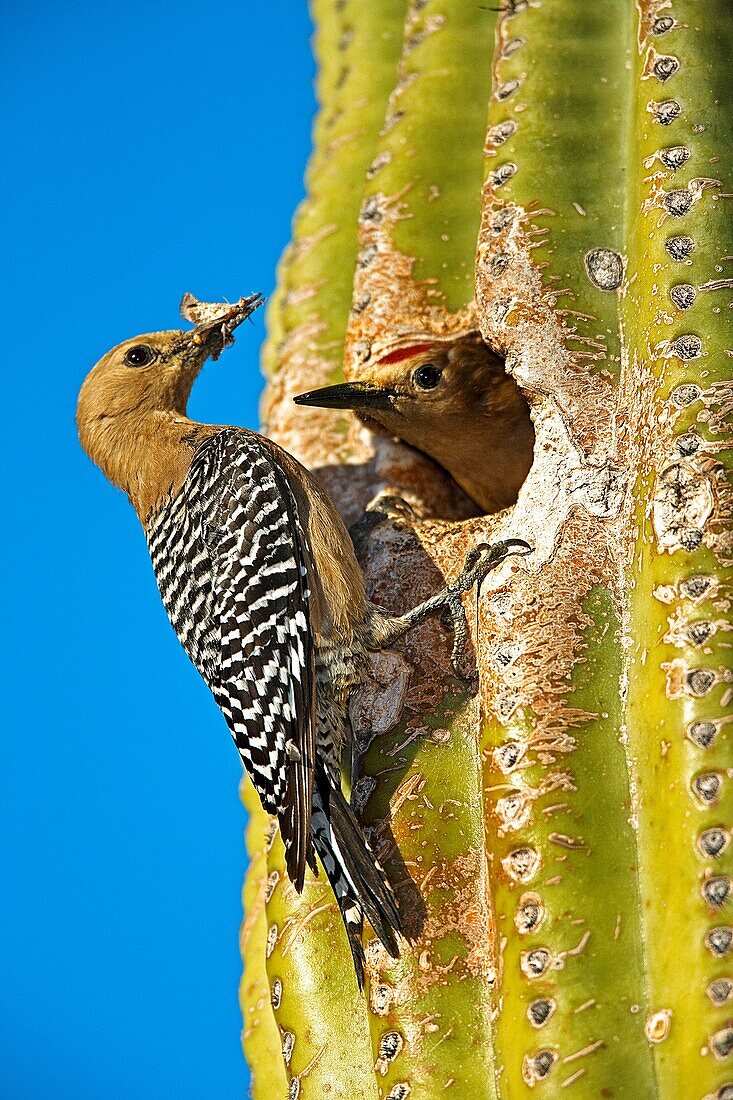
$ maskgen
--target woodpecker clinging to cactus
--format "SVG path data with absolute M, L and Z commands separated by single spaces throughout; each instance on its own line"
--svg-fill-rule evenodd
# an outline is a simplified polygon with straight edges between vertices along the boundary
M 346 928 L 360 986 L 363 982 L 362 922 L 365 915 L 388 951 L 397 956 L 401 921 L 390 885 L 367 844 L 340 787 L 340 752 L 348 727 L 348 691 L 363 678 L 367 651 L 383 648 L 431 613 L 448 608 L 459 627 L 463 623 L 460 596 L 509 554 L 530 549 L 517 539 L 475 549 L 458 581 L 402 617 L 384 615 L 368 602 L 350 539 L 333 504 L 312 476 L 279 446 L 247 429 L 199 424 L 186 417 L 187 398 L 204 361 L 232 341 L 231 331 L 262 301 L 258 295 L 229 306 L 207 306 L 186 295 L 181 309 L 196 326 L 193 330 L 160 332 L 129 339 L 106 354 L 86 378 L 79 396 L 77 420 L 82 445 L 110 480 L 126 492 L 144 527 L 161 597 L 181 644 L 213 692 L 265 809 L 279 818 L 289 876 L 302 891 L 306 864 L 315 869 L 314 849 L 329 876 Z
M 534 432 L 527 404 L 514 381 L 505 371 L 503 361 L 488 348 L 477 333 L 449 342 L 414 341 L 398 347 L 362 369 L 361 379 L 304 393 L 295 398 L 297 404 L 354 409 L 369 427 L 399 438 L 437 461 L 484 512 L 493 513 L 513 504 L 532 463 Z

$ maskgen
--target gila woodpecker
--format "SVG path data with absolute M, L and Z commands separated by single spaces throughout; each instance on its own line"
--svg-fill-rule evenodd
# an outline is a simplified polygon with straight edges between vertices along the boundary
M 362 923 L 365 916 L 388 951 L 396 957 L 401 922 L 394 895 L 340 788 L 340 760 L 343 741 L 349 734 L 347 710 L 349 691 L 364 678 L 367 652 L 385 647 L 428 615 L 446 608 L 465 630 L 460 596 L 509 555 L 530 550 L 518 539 L 474 549 L 458 581 L 403 616 L 387 616 L 368 602 L 350 538 L 335 507 L 315 478 L 284 450 L 251 430 L 197 423 L 186 415 L 187 399 L 203 363 L 232 341 L 232 330 L 261 303 L 257 295 L 230 306 L 206 305 L 186 295 L 181 308 L 195 329 L 152 333 L 128 340 L 107 353 L 86 377 L 79 396 L 77 420 L 82 446 L 111 481 L 126 492 L 143 526 L 162 600 L 184 649 L 212 691 L 266 811 L 277 816 L 285 848 L 288 873 L 298 892 L 303 888 L 306 863 L 316 872 L 316 852 L 331 883 L 346 929 L 360 987 L 363 983 Z
M 372 365 L 365 367 L 361 380 L 326 387 L 296 396 L 296 404 L 353 409 L 370 428 L 395 436 L 436 460 L 484 512 L 492 513 L 512 505 L 533 461 L 534 432 L 527 404 L 513 379 L 506 373 L 502 360 L 474 333 L 451 343 L 426 340 L 396 348 Z

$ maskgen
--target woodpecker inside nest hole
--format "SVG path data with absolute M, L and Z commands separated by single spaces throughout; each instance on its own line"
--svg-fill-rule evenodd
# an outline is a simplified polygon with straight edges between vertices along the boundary
M 303 393 L 295 398 L 297 404 L 354 410 L 371 430 L 397 437 L 439 463 L 484 513 L 494 513 L 514 504 L 533 461 L 534 433 L 528 404 L 515 381 L 506 371 L 503 358 L 489 348 L 477 332 L 449 342 L 415 338 L 401 344 L 362 369 L 360 379 Z
M 261 302 L 259 294 L 230 305 L 200 303 L 187 294 L 181 310 L 196 325 L 191 331 L 156 332 L 126 341 L 109 351 L 87 376 L 79 396 L 77 420 L 82 446 L 110 480 L 127 494 L 143 525 L 163 603 L 184 649 L 212 691 L 265 809 L 279 819 L 289 877 L 300 892 L 307 864 L 316 872 L 316 853 L 324 866 L 344 922 L 360 986 L 363 982 L 362 924 L 366 916 L 386 949 L 396 957 L 402 922 L 389 881 L 368 845 L 341 788 L 340 761 L 342 747 L 349 738 L 348 694 L 365 677 L 369 651 L 383 649 L 431 614 L 448 611 L 454 620 L 456 658 L 467 634 L 461 596 L 511 555 L 531 550 L 521 539 L 479 546 L 471 552 L 458 579 L 404 615 L 388 615 L 368 601 L 351 540 L 333 503 L 313 476 L 280 447 L 255 432 L 236 427 L 196 423 L 185 414 L 189 393 L 207 357 L 216 358 L 233 339 L 232 332 Z

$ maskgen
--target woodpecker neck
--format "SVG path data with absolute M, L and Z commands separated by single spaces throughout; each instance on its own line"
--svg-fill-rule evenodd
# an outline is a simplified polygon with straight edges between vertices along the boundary
M 194 422 L 182 412 L 141 409 L 118 415 L 100 416 L 89 422 L 79 421 L 80 437 L 83 447 L 109 480 L 125 492 L 144 526 L 149 520 L 180 487 L 186 475 L 195 448 L 208 435 L 220 429 Z
M 370 429 L 392 436 L 396 435 L 443 466 L 472 500 L 486 513 L 495 513 L 514 504 L 533 461 L 534 431 L 527 407 L 514 385 L 507 380 L 500 393 L 494 394 L 491 402 L 467 402 L 457 408 L 446 407 L 421 418 L 419 413 L 408 408 L 407 415 L 396 417 L 387 411 L 360 417 Z
M 513 505 L 532 464 L 534 439 L 534 429 L 524 407 L 518 409 L 516 416 L 506 415 L 502 418 L 478 413 L 462 417 L 455 430 L 435 434 L 431 456 L 448 470 L 463 490 L 487 513 L 493 513 Z

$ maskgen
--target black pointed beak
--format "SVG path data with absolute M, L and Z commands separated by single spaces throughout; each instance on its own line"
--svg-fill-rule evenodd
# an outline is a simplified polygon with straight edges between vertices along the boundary
M 237 311 L 232 323 L 234 327 L 250 317 L 257 309 L 265 303 L 266 299 L 264 295 L 258 292 L 251 295 L 241 298 L 237 304 Z
M 265 301 L 264 296 L 258 293 L 240 299 L 234 303 L 211 303 L 201 302 L 188 292 L 182 298 L 180 308 L 182 316 L 196 326 L 187 335 L 194 347 L 205 350 L 213 359 L 217 359 L 223 350 L 234 342 L 233 332 L 240 325 Z
M 293 397 L 295 404 L 308 406 L 341 409 L 386 411 L 392 409 L 392 399 L 397 396 L 397 391 L 391 388 L 381 388 L 365 382 L 351 382 L 338 384 L 314 390 Z

